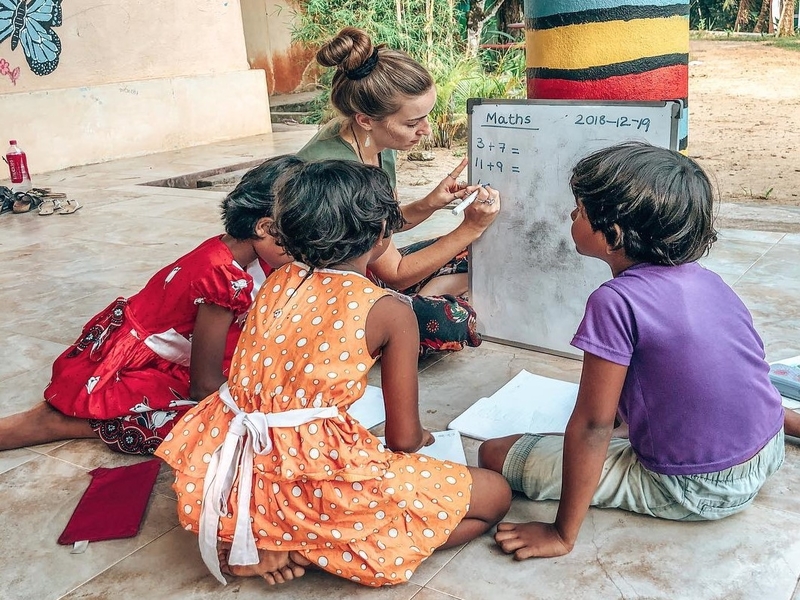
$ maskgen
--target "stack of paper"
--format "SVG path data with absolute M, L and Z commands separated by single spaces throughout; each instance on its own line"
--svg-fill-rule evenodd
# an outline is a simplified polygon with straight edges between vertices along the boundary
M 368 385 L 362 398 L 352 404 L 348 410 L 350 415 L 368 429 L 384 422 L 386 418 L 384 401 L 382 391 L 379 387 Z M 435 441 L 432 445 L 420 449 L 419 453 L 441 460 L 447 460 L 467 465 L 466 457 L 460 435 L 457 431 L 445 431 L 441 432 L 432 432 Z M 385 444 L 385 438 L 380 437 L 381 442 Z
M 467 461 L 460 435 L 458 431 L 443 431 L 439 432 L 432 432 L 435 441 L 432 445 L 421 448 L 418 453 L 440 460 L 446 460 L 466 465 Z M 381 442 L 385 444 L 385 438 L 380 437 Z
M 577 398 L 578 384 L 539 376 L 523 370 L 489 398 L 482 398 L 450 423 L 448 427 L 468 436 L 482 440 L 520 433 L 563 433 L 573 410 Z
M 369 429 L 385 421 L 385 407 L 381 388 L 375 386 L 367 385 L 364 395 L 358 400 L 351 405 L 347 412 L 356 420 L 366 428 Z
M 782 395 L 783 399 L 783 406 L 790 409 L 796 410 L 800 409 L 800 384 L 796 380 L 792 385 L 791 378 L 791 372 L 795 373 L 794 377 L 798 377 L 796 369 L 800 368 L 800 356 L 793 357 L 771 363 L 770 378 L 772 382 Z M 780 377 L 783 381 L 778 381 L 778 371 L 783 371 L 786 370 L 785 377 Z M 787 369 L 780 369 L 781 365 Z

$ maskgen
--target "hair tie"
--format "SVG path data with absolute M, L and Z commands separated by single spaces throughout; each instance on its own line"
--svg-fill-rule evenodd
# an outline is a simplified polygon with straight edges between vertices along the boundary
M 371 56 L 367 59 L 357 68 L 349 71 L 344 72 L 347 78 L 351 80 L 359 80 L 369 75 L 374 69 L 378 61 L 378 48 L 375 48 Z

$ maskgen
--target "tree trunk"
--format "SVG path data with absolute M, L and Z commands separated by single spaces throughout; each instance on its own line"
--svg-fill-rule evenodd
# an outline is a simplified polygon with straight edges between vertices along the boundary
M 427 47 L 426 52 L 426 64 L 430 65 L 433 61 L 433 34 L 432 27 L 433 29 L 434 4 L 433 0 L 425 0 L 425 6 L 426 18 L 425 22 L 426 40 Z
M 466 57 L 472 57 L 477 56 L 480 44 L 483 25 L 492 18 L 503 5 L 504 0 L 496 0 L 491 9 L 486 10 L 486 0 L 469 0 L 469 7 L 466 14 L 467 42 L 466 51 Z
M 754 33 L 761 33 L 769 30 L 769 23 L 771 8 L 771 0 L 762 0 L 761 8 L 758 17 L 756 24 L 754 28 Z
M 794 35 L 795 0 L 784 0 L 781 16 L 779 22 L 777 36 L 780 37 L 790 37 Z
M 497 14 L 498 22 L 498 30 L 506 33 L 512 36 L 516 40 L 521 39 L 524 35 L 524 29 L 517 30 L 513 29 L 509 29 L 509 25 L 520 23 L 524 23 L 523 0 L 505 0 Z
M 742 27 L 747 25 L 750 20 L 750 4 L 751 0 L 740 0 L 739 3 L 737 15 L 734 28 L 734 31 L 738 32 L 741 31 Z

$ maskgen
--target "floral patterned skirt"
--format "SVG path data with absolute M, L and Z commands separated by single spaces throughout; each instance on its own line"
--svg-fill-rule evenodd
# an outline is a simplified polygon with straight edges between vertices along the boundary
M 421 296 L 417 292 L 434 278 L 446 275 L 467 273 L 469 268 L 468 253 L 465 248 L 441 268 L 413 286 L 399 291 L 412 298 L 412 305 L 418 321 L 420 340 L 420 358 L 424 358 L 434 352 L 462 350 L 465 346 L 479 346 L 482 340 L 476 329 L 476 314 L 473 308 L 464 298 L 452 295 L 430 296 Z M 405 256 L 418 251 L 434 243 L 436 238 L 409 245 L 399 249 L 400 253 Z M 371 273 L 370 278 L 378 285 L 389 287 Z

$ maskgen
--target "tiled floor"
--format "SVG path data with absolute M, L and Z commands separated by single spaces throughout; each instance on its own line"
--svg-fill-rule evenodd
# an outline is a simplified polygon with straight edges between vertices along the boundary
M 499 552 L 488 534 L 461 548 L 434 554 L 406 585 L 374 591 L 315 572 L 297 582 L 273 589 L 256 580 L 235 580 L 223 589 L 206 571 L 199 558 L 195 536 L 178 527 L 169 474 L 163 469 L 140 533 L 131 539 L 91 544 L 83 555 L 55 543 L 89 481 L 87 470 L 132 463 L 138 459 L 113 454 L 97 441 L 76 441 L 0 453 L 0 557 L 0 597 L 39 600 L 62 598 L 237 598 L 379 598 L 405 600 L 563 598 L 800 599 L 800 446 L 788 443 L 786 464 L 764 489 L 751 509 L 719 523 L 672 524 L 613 510 L 591 510 L 574 551 L 563 558 L 518 563 Z M 37 184 L 53 186 L 80 200 L 85 208 L 70 216 L 4 215 L 0 218 L 0 305 L 4 317 L 0 325 L 0 417 L 26 408 L 40 400 L 52 359 L 75 337 L 84 321 L 118 295 L 134 293 L 156 269 L 218 231 L 218 192 L 147 187 L 137 184 L 296 150 L 311 133 L 303 130 L 73 169 L 37 178 Z M 704 264 L 722 274 L 750 306 L 771 360 L 800 354 L 800 234 L 726 230 Z M 420 374 L 421 408 L 424 425 L 439 430 L 481 396 L 491 394 L 521 369 L 577 382 L 580 362 L 489 343 L 481 347 L 422 364 Z M 553 518 L 556 505 L 516 499 L 508 519 Z M 453 218 L 443 213 L 413 233 L 423 237 L 451 227 Z M 464 438 L 469 460 L 474 465 L 478 442 Z

